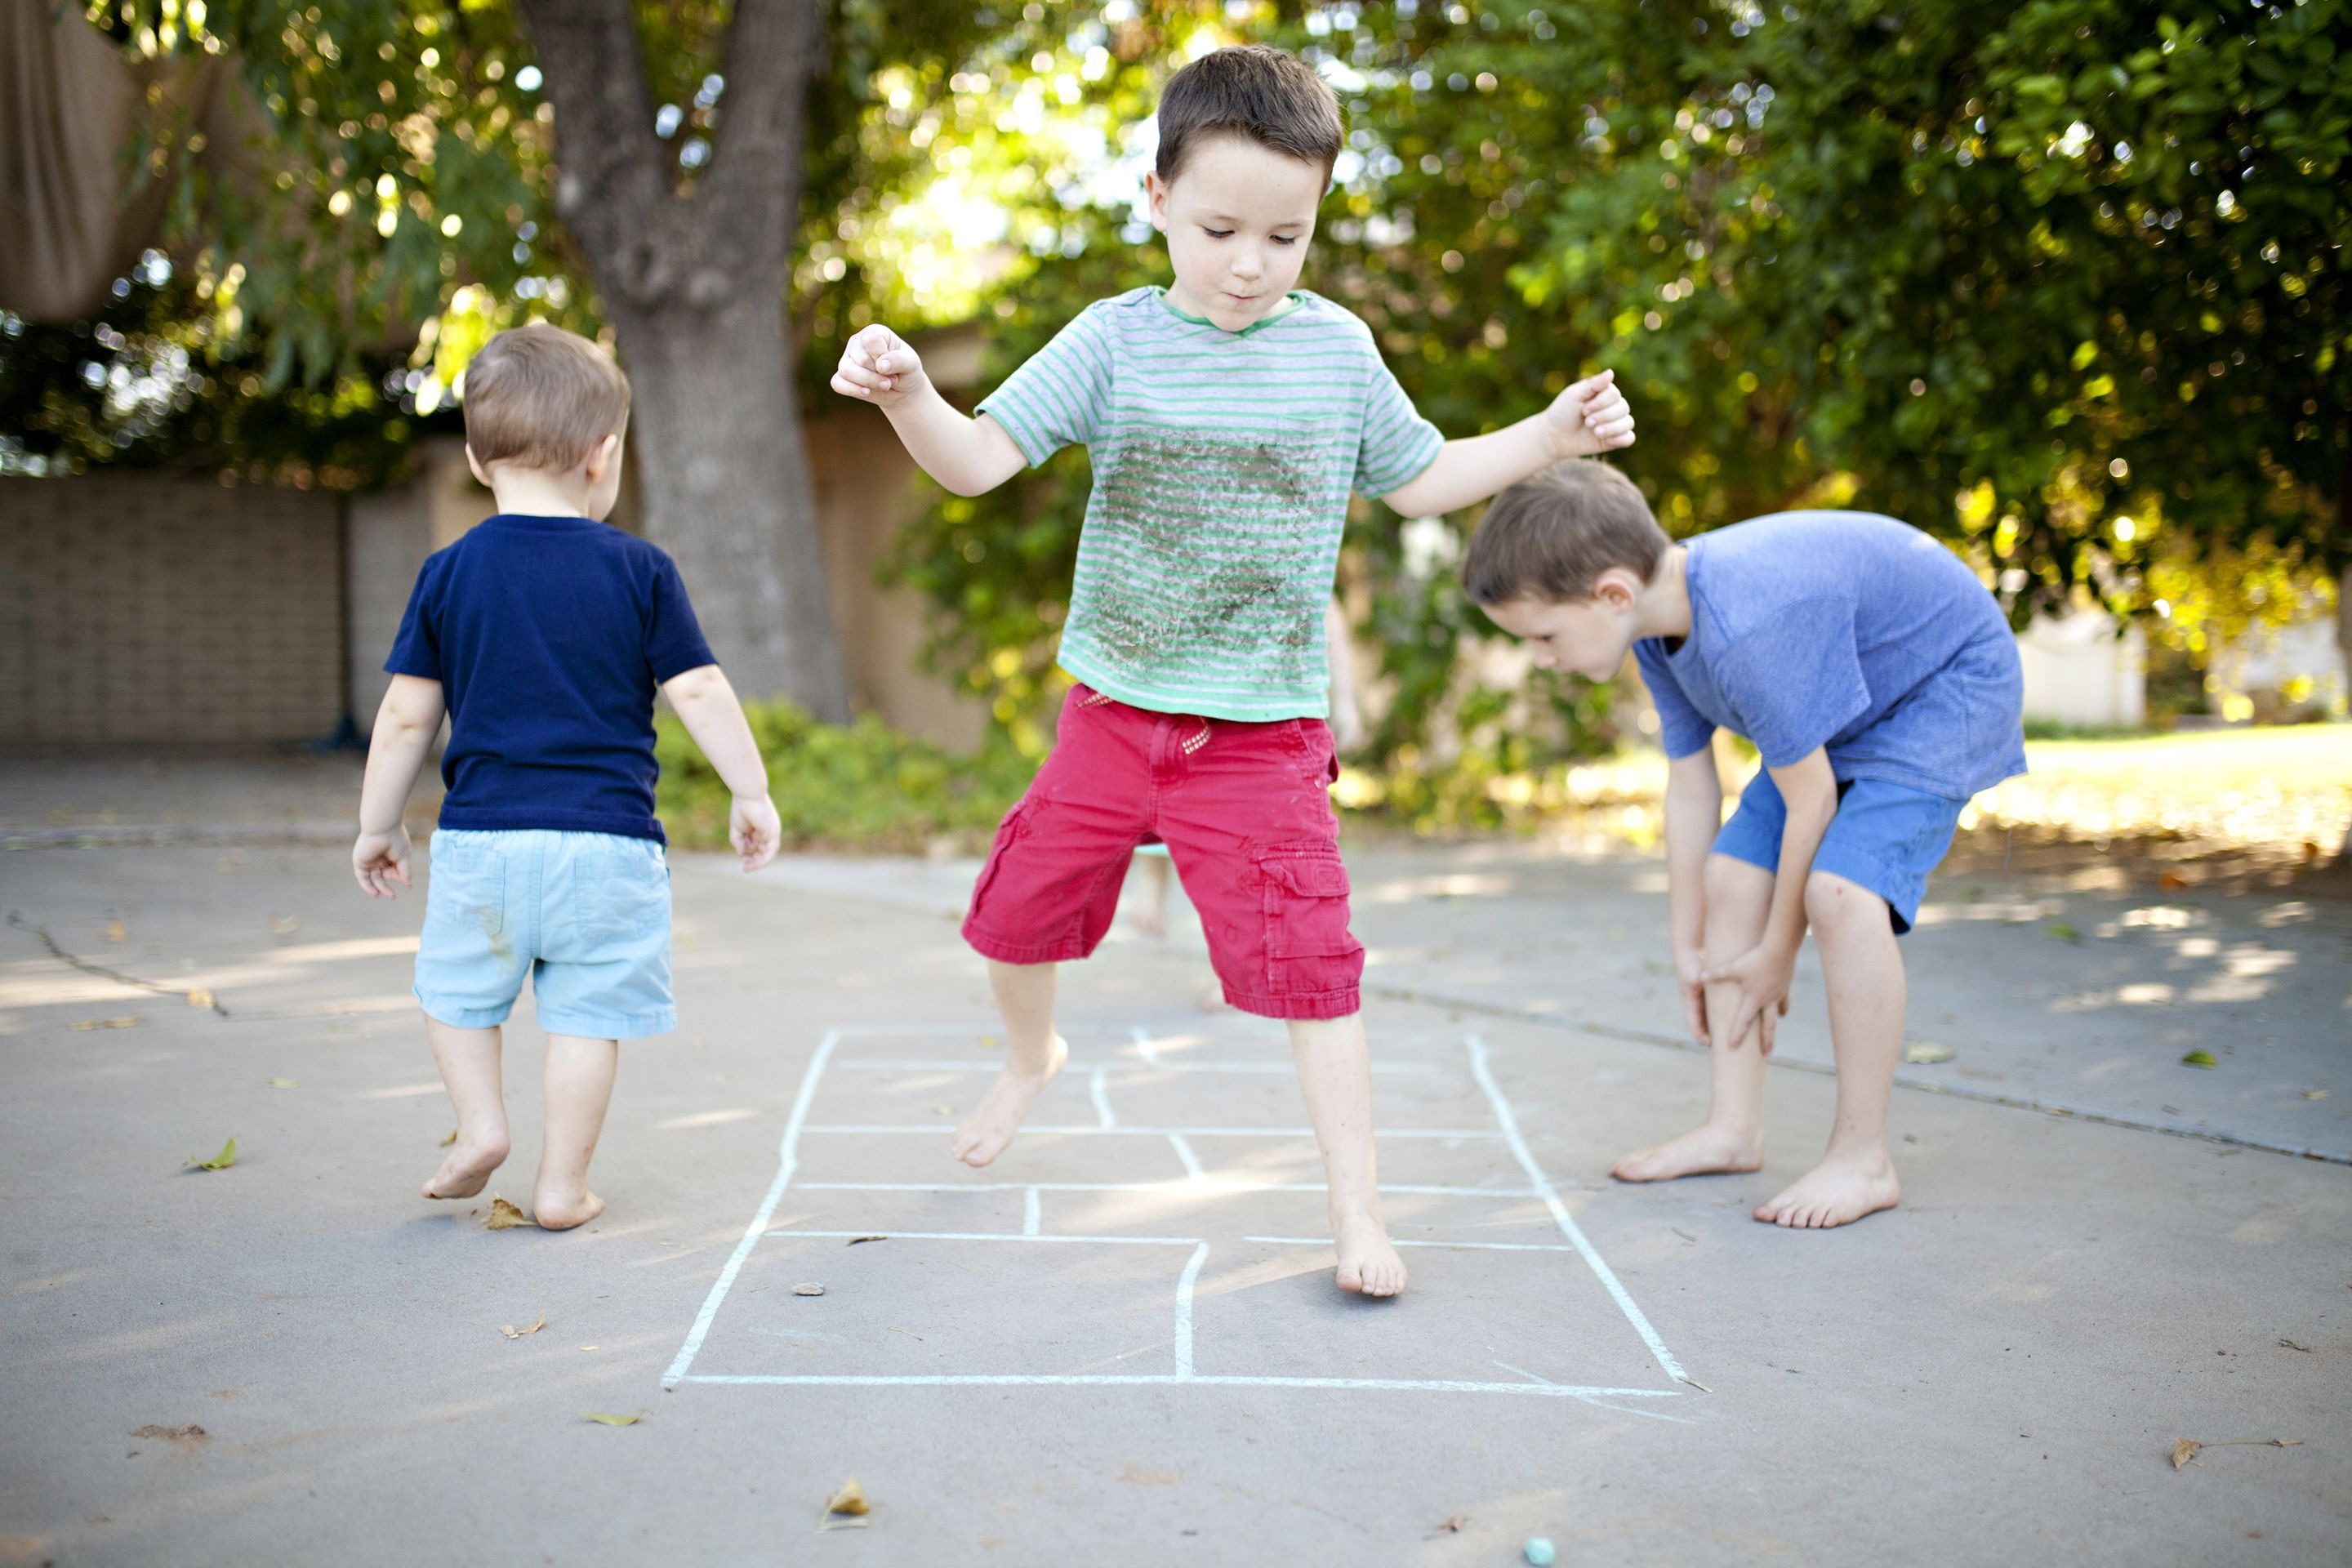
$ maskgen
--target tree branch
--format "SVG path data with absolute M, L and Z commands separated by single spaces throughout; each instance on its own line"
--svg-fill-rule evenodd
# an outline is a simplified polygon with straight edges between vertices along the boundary
M 728 33 L 722 71 L 728 85 L 712 163 L 689 201 L 698 214 L 724 215 L 714 226 L 735 254 L 728 258 L 726 286 L 732 288 L 740 277 L 766 275 L 785 260 L 793 237 L 804 177 L 806 89 L 823 67 L 826 43 L 823 16 L 812 0 L 740 0 Z
M 555 209 L 586 251 L 601 289 L 645 304 L 655 303 L 673 288 L 674 268 L 664 241 L 673 232 L 664 217 L 674 198 L 653 129 L 653 110 L 635 25 L 628 0 L 523 0 L 522 7 L 555 116 L 557 180 Z

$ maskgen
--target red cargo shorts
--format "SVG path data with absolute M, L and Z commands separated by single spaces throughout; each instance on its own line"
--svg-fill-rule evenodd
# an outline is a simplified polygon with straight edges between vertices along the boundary
M 1311 719 L 1247 723 L 1139 710 L 1078 686 L 1068 694 L 1058 724 L 1058 742 L 1020 803 L 1005 816 L 974 891 L 962 935 L 983 956 L 1015 964 L 1055 963 L 1087 957 L 1110 928 L 1130 856 L 1142 843 L 1164 842 L 1206 932 L 1211 959 L 1229 1004 L 1255 1015 L 1286 1019 L 1332 1019 L 1358 1012 L 1364 951 L 1349 932 L 1349 881 L 1337 847 L 1337 820 L 1327 794 L 1339 768 L 1327 724 Z

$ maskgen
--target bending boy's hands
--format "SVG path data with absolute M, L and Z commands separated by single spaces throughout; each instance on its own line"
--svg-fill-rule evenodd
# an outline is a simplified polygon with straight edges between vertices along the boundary
M 834 390 L 889 409 L 928 384 L 919 356 L 908 343 L 878 322 L 863 329 L 849 341 L 831 383 Z
M 1634 442 L 1634 418 L 1626 398 L 1614 384 L 1613 371 L 1606 371 L 1569 385 L 1549 407 L 1546 416 L 1554 458 L 1581 458 L 1630 446 Z
M 1703 1047 L 1710 1044 L 1705 989 L 1706 979 L 1704 952 L 1699 950 L 1676 948 L 1674 957 L 1677 984 L 1685 1006 L 1686 1017 L 1694 1042 Z
M 734 795 L 730 815 L 729 838 L 747 874 L 755 872 L 772 862 L 780 847 L 781 827 L 779 813 L 768 796 L 749 797 Z
M 1760 1051 L 1768 1057 L 1772 1053 L 1777 1019 L 1786 1015 L 1796 955 L 1793 952 L 1783 952 L 1768 943 L 1760 943 L 1725 965 L 1706 970 L 1701 976 L 1705 984 L 1735 985 L 1739 989 L 1723 1029 L 1717 1033 L 1712 1043 L 1722 1049 L 1737 1049 L 1752 1024 L 1758 1027 Z
M 410 839 L 404 826 L 384 833 L 362 832 L 355 840 L 352 858 L 355 877 L 362 891 L 372 898 L 396 899 L 394 884 L 405 889 L 413 886 L 408 868 L 411 852 Z

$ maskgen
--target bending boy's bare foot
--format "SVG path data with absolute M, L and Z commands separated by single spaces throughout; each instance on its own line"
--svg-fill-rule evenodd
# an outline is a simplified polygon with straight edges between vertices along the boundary
M 1041 1072 L 1024 1071 L 1009 1062 L 972 1111 L 960 1122 L 950 1146 L 954 1157 L 976 1168 L 987 1165 L 1009 1145 L 1039 1094 L 1061 1069 L 1068 1054 L 1066 1042 L 1057 1034 L 1052 1042 L 1048 1062 Z
M 534 1193 L 532 1219 L 540 1227 L 552 1231 L 567 1230 L 593 1220 L 604 1211 L 604 1201 L 592 1192 L 583 1189 L 575 1194 Z
M 420 1188 L 423 1196 L 429 1199 L 453 1199 L 477 1196 L 484 1188 L 491 1173 L 503 1163 L 509 1151 L 509 1141 L 503 1131 L 470 1141 L 462 1138 L 453 1145 L 437 1171 Z
M 1389 1298 L 1402 1292 L 1407 1279 L 1407 1270 L 1380 1220 L 1367 1213 L 1334 1218 L 1333 1226 L 1338 1262 L 1335 1279 L 1339 1288 L 1371 1297 Z
M 1743 1131 L 1709 1121 L 1665 1142 L 1624 1155 L 1612 1168 L 1612 1175 L 1622 1182 L 1639 1183 L 1664 1181 L 1697 1173 L 1744 1173 L 1759 1170 L 1763 1162 L 1763 1142 L 1760 1131 Z
M 1753 1212 L 1755 1219 L 1790 1228 L 1825 1228 L 1847 1224 L 1871 1214 L 1897 1205 L 1901 1189 L 1890 1160 L 1883 1149 L 1861 1154 L 1832 1154 L 1799 1181 Z

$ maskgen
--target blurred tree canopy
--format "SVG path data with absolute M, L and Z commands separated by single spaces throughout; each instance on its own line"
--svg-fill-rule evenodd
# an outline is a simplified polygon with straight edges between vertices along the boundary
M 940 328 L 977 317 L 1007 371 L 1092 299 L 1166 278 L 1164 252 L 1133 208 L 1158 82 L 1192 53 L 1261 39 L 1306 53 L 1341 93 L 1351 139 L 1304 281 L 1363 315 L 1421 407 L 1451 435 L 1531 413 L 1569 378 L 1615 367 L 1642 418 L 1642 443 L 1619 459 L 1683 534 L 1788 505 L 1838 504 L 1885 510 L 1953 541 L 2022 616 L 2082 591 L 2161 616 L 2251 560 L 2283 586 L 2342 571 L 2352 545 L 2347 153 L 2352 153 L 2347 0 L 2168 9 L 2155 0 L 1112 0 L 991 8 L 840 0 L 827 8 L 831 52 L 810 96 L 807 172 L 786 304 L 813 412 L 842 339 L 869 320 Z M 344 0 L 238 42 L 275 51 L 292 148 L 264 202 L 299 211 L 286 243 L 302 265 L 241 268 L 225 251 L 194 258 L 193 300 L 211 314 L 197 367 L 237 353 L 260 367 L 264 386 L 350 386 L 391 416 L 430 413 L 488 331 L 530 315 L 593 329 L 601 318 L 578 250 L 554 215 L 549 112 L 510 5 Z M 1459 597 L 1449 569 L 1461 530 L 1361 506 L 1343 561 L 1343 590 L 1368 641 L 1379 648 L 1384 755 L 1413 756 L 1465 734 L 1503 770 L 1610 740 L 1607 693 L 1468 674 L 1456 649 L 1490 628 Z M 941 499 L 900 552 L 901 577 L 940 607 L 936 652 L 1012 724 L 1024 723 L 1047 685 L 1087 473 L 1071 451 L 987 498 Z M 638 0 L 635 16 L 657 106 L 649 128 L 684 177 L 709 155 L 723 0 Z M 105 9 L 132 47 L 213 47 L 177 0 Z

